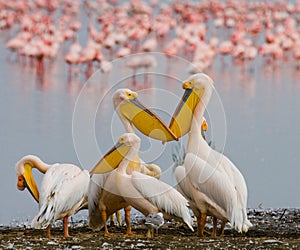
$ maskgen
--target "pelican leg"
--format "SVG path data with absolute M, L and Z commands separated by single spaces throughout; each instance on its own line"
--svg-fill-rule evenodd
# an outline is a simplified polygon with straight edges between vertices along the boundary
M 197 217 L 197 236 L 200 236 L 201 220 L 201 218 Z
M 113 213 L 110 217 L 110 225 L 111 227 L 114 226 L 115 222 L 114 224 L 114 215 Z
M 51 227 L 49 224 L 46 229 L 46 236 L 47 238 L 51 238 L 51 234 L 50 229 L 51 231 Z
M 148 230 L 146 236 L 148 238 L 152 238 L 151 229 L 152 228 L 148 228 Z
M 125 236 L 129 236 L 133 234 L 131 230 L 130 217 L 131 207 L 128 207 L 124 209 L 125 211 L 125 218 L 126 228 L 126 232 Z
M 216 237 L 217 229 L 217 218 L 215 217 L 213 217 L 213 229 L 211 237 L 212 235 L 212 237 Z
M 203 237 L 204 237 L 204 229 L 205 227 L 207 214 L 204 214 L 202 213 L 200 218 L 197 218 L 198 227 L 197 234 L 198 232 L 198 236 Z
M 112 237 L 112 235 L 113 234 L 109 233 L 107 226 L 107 222 L 106 224 L 107 220 L 107 215 L 106 210 L 102 210 L 101 212 L 103 223 L 104 221 L 104 230 L 105 228 L 104 236 L 108 237 Z
M 64 237 L 70 237 L 68 230 L 68 216 L 65 216 L 63 219 L 63 223 Z
M 121 210 L 118 210 L 116 213 L 116 215 L 119 227 L 122 227 L 122 221 L 121 214 Z
M 148 238 L 154 238 L 154 228 L 148 228 L 148 230 L 146 236 Z
M 226 224 L 226 221 L 222 221 L 221 228 L 221 232 L 220 236 L 224 237 L 222 236 L 224 236 L 224 232 Z

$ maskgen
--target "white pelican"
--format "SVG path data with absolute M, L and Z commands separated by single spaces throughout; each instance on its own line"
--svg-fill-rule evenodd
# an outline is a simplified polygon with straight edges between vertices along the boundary
M 123 152 L 109 152 L 103 157 L 90 173 L 86 170 L 83 170 L 72 164 L 60 164 L 58 163 L 50 165 L 45 163 L 36 156 L 28 155 L 22 158 L 16 165 L 16 173 L 18 177 L 17 186 L 19 190 L 23 190 L 27 188 L 34 198 L 39 204 L 39 212 L 32 222 L 32 225 L 36 228 L 47 228 L 46 235 L 49 239 L 51 237 L 50 230 L 50 224 L 59 219 L 63 218 L 64 230 L 64 236 L 69 238 L 68 227 L 68 217 L 80 209 L 87 204 L 87 195 L 90 179 L 90 174 L 100 174 L 105 173 L 114 169 L 110 166 L 117 166 L 122 157 L 117 158 Z M 37 168 L 40 172 L 45 174 L 42 180 L 41 184 L 40 193 L 32 174 L 32 168 Z
M 118 115 L 123 123 L 126 131 L 129 133 L 134 133 L 134 130 L 130 122 L 127 118 L 128 116 L 132 117 L 140 122 L 144 119 L 145 115 L 141 115 L 140 112 L 148 108 L 143 105 L 137 101 L 137 93 L 132 91 L 129 89 L 119 89 L 114 93 L 113 98 L 113 103 Z M 105 184 L 107 177 L 109 173 L 107 175 L 99 176 L 94 176 L 90 185 L 89 200 L 89 224 L 92 228 L 97 229 L 102 224 L 102 220 L 100 212 L 99 205 L 98 201 Z M 137 153 L 133 160 L 129 164 L 127 170 L 128 174 L 134 171 L 138 171 L 142 173 L 159 179 L 161 175 L 161 171 L 160 167 L 155 164 L 147 164 L 141 159 Z M 130 222 L 130 207 L 125 208 L 125 221 Z M 165 130 L 164 132 L 170 139 L 172 136 L 172 134 L 166 125 L 164 125 Z M 121 224 L 120 211 L 117 211 L 117 219 L 120 226 Z M 127 229 L 127 234 L 131 234 L 130 225 L 126 223 Z M 155 114 L 149 113 L 150 116 L 156 117 Z M 113 221 L 113 215 L 110 216 L 111 222 Z M 110 196 L 110 200 L 114 199 Z
M 232 227 L 239 232 L 247 232 L 248 228 L 252 225 L 247 218 L 246 208 L 247 204 L 247 187 L 243 176 L 234 164 L 225 156 L 212 149 L 202 137 L 200 131 L 204 110 L 210 99 L 213 88 L 213 80 L 203 73 L 199 73 L 192 76 L 183 84 L 183 88 L 186 90 L 174 114 L 169 127 L 179 138 L 189 131 L 189 138 L 187 148 L 187 154 L 184 163 L 187 178 L 186 178 L 190 193 L 197 206 L 201 213 L 202 222 L 200 231 L 203 232 L 206 218 L 206 214 L 211 215 L 225 222 L 229 221 Z
M 25 186 L 27 188 L 34 198 L 39 204 L 40 210 L 37 216 L 33 219 L 32 224 L 35 228 L 47 227 L 46 235 L 49 239 L 51 237 L 50 230 L 50 223 L 56 220 L 63 218 L 64 230 L 64 236 L 69 238 L 68 227 L 68 217 L 79 210 L 86 202 L 86 196 L 90 177 L 88 171 L 82 170 L 78 167 L 72 164 L 58 164 L 58 163 L 51 165 L 44 163 L 41 159 L 36 156 L 31 155 L 27 155 L 18 162 L 16 166 L 16 172 L 18 177 L 18 181 L 17 185 L 20 190 L 24 190 Z M 41 184 L 41 192 L 39 192 L 35 181 L 32 175 L 32 168 L 37 168 L 40 172 L 45 174 Z
M 167 220 L 168 219 L 173 218 L 181 220 L 187 224 L 191 230 L 193 230 L 191 217 L 189 213 L 187 200 L 177 191 L 167 184 L 160 181 L 155 178 L 141 173 L 137 171 L 132 171 L 132 173 L 128 174 L 127 169 L 128 165 L 136 155 L 140 147 L 140 141 L 139 137 L 132 133 L 125 133 L 118 141 L 116 148 L 125 146 L 130 147 L 130 149 L 117 168 L 108 175 L 103 190 L 100 195 L 99 200 L 99 209 L 101 210 L 102 224 L 100 225 L 105 227 L 105 235 L 110 236 L 106 224 L 107 216 L 124 207 L 131 206 L 138 210 L 146 216 L 149 214 L 155 214 L 162 212 Z M 147 237 L 151 237 L 151 231 L 148 231 Z M 112 202 L 106 202 L 110 200 L 109 197 L 112 197 Z

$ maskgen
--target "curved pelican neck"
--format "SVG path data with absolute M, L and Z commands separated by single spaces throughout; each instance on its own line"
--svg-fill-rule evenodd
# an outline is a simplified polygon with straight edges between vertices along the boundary
M 47 170 L 48 170 L 51 165 L 47 164 L 37 157 L 35 156 L 31 156 L 23 158 L 21 162 L 20 162 L 23 166 L 27 163 L 28 164 L 33 168 L 34 168 L 38 169 L 41 173 L 45 174 Z
M 126 170 L 129 164 L 134 158 L 137 154 L 139 150 L 140 145 L 139 144 L 137 145 L 133 145 L 127 154 L 128 155 L 125 155 L 123 159 L 120 163 L 117 169 L 117 171 L 122 173 L 123 174 L 127 174 Z
M 211 96 L 212 90 L 212 86 L 208 85 L 207 85 L 200 101 L 196 107 L 193 114 L 193 118 L 191 123 L 191 127 L 188 136 L 189 136 L 187 148 L 187 151 L 199 156 L 200 150 L 203 152 L 208 151 L 206 150 L 209 146 L 201 134 L 201 128 L 204 112 L 209 101 Z

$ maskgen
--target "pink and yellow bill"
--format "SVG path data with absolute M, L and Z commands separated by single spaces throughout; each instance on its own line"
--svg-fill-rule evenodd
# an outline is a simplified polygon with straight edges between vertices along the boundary
M 176 136 L 169 128 L 156 114 L 146 107 L 135 98 L 135 99 L 129 101 L 119 106 L 119 110 L 122 115 L 136 127 L 139 131 L 145 135 L 158 140 L 165 142 L 169 141 L 178 140 Z
M 171 121 L 169 127 L 172 132 L 179 138 L 183 136 L 187 133 L 189 132 L 191 125 L 193 117 L 194 112 L 196 107 L 201 101 L 202 96 L 204 92 L 204 89 L 194 89 L 193 87 L 193 83 L 194 82 L 190 81 L 189 82 L 183 83 L 183 87 L 185 90 L 183 96 L 174 113 Z
M 117 143 L 114 147 L 105 154 L 90 172 L 90 174 L 103 174 L 111 171 L 118 167 L 121 162 L 126 156 L 131 148 L 131 147 L 122 143 Z
M 24 182 L 25 187 L 29 190 L 29 191 L 33 197 L 38 203 L 39 201 L 39 192 L 35 181 L 32 174 L 32 166 L 30 164 L 26 163 L 24 165 L 24 171 L 23 176 L 25 184 Z

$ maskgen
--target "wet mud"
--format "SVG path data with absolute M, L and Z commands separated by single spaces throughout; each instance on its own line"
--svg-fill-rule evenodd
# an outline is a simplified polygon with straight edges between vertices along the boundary
M 159 230 L 159 234 L 152 239 L 146 237 L 147 228 L 143 223 L 143 218 L 137 217 L 132 220 L 132 228 L 135 235 L 125 237 L 125 226 L 121 227 L 113 226 L 109 227 L 110 232 L 114 234 L 112 238 L 104 237 L 104 231 L 94 231 L 89 228 L 86 220 L 77 221 L 70 224 L 70 238 L 62 238 L 63 232 L 61 225 L 57 224 L 52 229 L 52 239 L 45 238 L 45 230 L 39 230 L 33 229 L 28 226 L 0 226 L 0 249 L 300 249 L 300 209 L 250 209 L 248 213 L 249 218 L 254 225 L 247 233 L 239 234 L 228 226 L 226 227 L 224 237 L 211 238 L 210 234 L 212 229 L 212 223 L 208 220 L 205 232 L 206 236 L 201 238 L 196 236 L 196 232 L 191 232 L 185 225 L 175 222 L 166 222 Z

